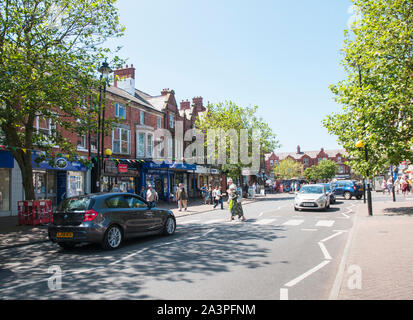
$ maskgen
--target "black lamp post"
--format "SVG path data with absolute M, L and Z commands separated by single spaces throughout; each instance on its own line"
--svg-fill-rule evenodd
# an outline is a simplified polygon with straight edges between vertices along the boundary
M 356 145 L 356 147 L 360 149 L 364 147 L 365 159 L 367 166 L 366 172 L 367 180 L 367 196 L 368 210 L 369 216 L 372 216 L 373 215 L 372 208 L 372 203 L 371 188 L 369 178 L 370 180 L 370 172 L 368 166 L 368 152 L 367 145 L 366 145 L 361 141 L 359 141 Z
M 106 103 L 102 104 L 102 79 L 103 81 L 103 97 L 106 93 L 106 84 L 110 73 L 114 72 L 109 66 L 105 58 L 105 60 L 98 70 L 101 74 L 100 79 L 101 84 L 99 88 L 99 98 L 98 131 L 97 143 L 98 163 L 98 174 L 97 185 L 100 191 L 103 191 L 102 184 L 102 172 L 104 160 L 104 149 L 105 127 L 105 117 Z

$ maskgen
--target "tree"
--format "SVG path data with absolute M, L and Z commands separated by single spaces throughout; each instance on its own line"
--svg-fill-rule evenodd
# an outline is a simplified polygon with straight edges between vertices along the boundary
M 304 170 L 304 175 L 305 179 L 311 182 L 316 182 L 318 179 L 317 173 L 315 169 L 315 167 L 309 167 Z
M 334 161 L 328 160 L 322 160 L 314 169 L 316 173 L 317 180 L 322 180 L 320 181 L 326 182 L 332 179 L 336 175 L 338 171 L 338 167 L 336 163 Z
M 289 158 L 288 157 L 287 159 L 280 161 L 277 166 L 274 167 L 274 175 L 279 178 L 287 180 L 301 177 L 303 168 L 302 164 L 293 160 Z
M 375 174 L 382 173 L 389 165 L 396 165 L 405 160 L 413 160 L 412 146 L 413 138 L 413 2 L 409 0 L 352 0 L 360 13 L 360 19 L 352 25 L 352 32 L 346 29 L 342 63 L 348 78 L 331 87 L 337 102 L 343 105 L 342 113 L 332 114 L 323 121 L 330 133 L 338 136 L 338 142 L 345 148 L 349 155 L 349 163 L 356 173 L 365 176 L 369 168 L 371 178 Z M 368 162 L 365 161 L 365 150 L 356 148 L 356 143 L 361 140 L 366 145 L 368 156 Z
M 260 134 L 259 140 L 260 150 L 260 159 L 266 154 L 279 146 L 276 136 L 270 127 L 261 117 L 257 117 L 256 114 L 258 107 L 241 107 L 230 101 L 226 101 L 225 103 L 209 104 L 205 113 L 197 118 L 196 123 L 196 127 L 206 135 L 213 130 L 221 130 L 221 133 L 226 134 L 232 132 L 236 138 L 237 142 L 233 148 L 237 150 L 231 150 L 231 142 L 230 135 L 223 139 L 221 135 L 217 134 L 218 143 L 210 156 L 209 162 L 215 162 L 220 158 L 219 145 L 221 144 L 223 152 L 225 153 L 226 159 L 231 159 L 231 151 L 236 151 L 237 157 L 228 163 L 223 163 L 221 167 L 222 172 L 235 179 L 240 178 L 243 168 L 251 165 L 247 163 L 243 163 L 238 156 L 244 156 L 240 140 L 242 130 L 248 130 L 248 146 L 252 146 L 253 139 L 255 138 L 253 130 L 259 130 Z M 249 157 L 253 157 L 253 150 L 249 147 L 247 152 Z M 208 148 L 208 139 L 205 139 L 205 147 Z
M 44 150 L 44 157 L 51 160 L 56 156 L 53 147 L 59 146 L 60 152 L 67 153 L 71 159 L 77 154 L 76 147 L 61 135 L 62 128 L 83 135 L 91 128 L 84 124 L 96 123 L 96 102 L 92 100 L 84 100 L 87 96 L 91 97 L 101 84 L 96 79 L 96 72 L 104 57 L 112 53 L 101 45 L 110 37 L 122 36 L 124 28 L 120 26 L 115 0 L 2 0 L 0 6 L 0 126 L 3 136 L 2 144 L 8 145 L 21 170 L 26 199 L 34 199 L 31 153 L 35 149 Z M 47 120 L 50 127 L 47 135 L 36 129 L 35 122 Z M 88 119 L 82 123 L 75 121 L 78 119 Z M 120 59 L 114 57 L 114 63 Z

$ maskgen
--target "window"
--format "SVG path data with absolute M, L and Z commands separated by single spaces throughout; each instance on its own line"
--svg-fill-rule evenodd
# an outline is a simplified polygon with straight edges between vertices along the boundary
M 115 106 L 115 117 L 119 118 L 126 119 L 126 107 L 118 103 L 116 103 Z
M 160 139 L 159 138 L 156 142 L 156 157 L 157 159 L 161 159 L 162 157 L 162 151 L 164 147 L 163 146 L 163 141 Z
M 161 122 L 162 124 L 162 118 L 161 117 L 157 117 L 157 129 L 161 129 L 162 125 Z
M 56 135 L 56 126 L 51 119 L 49 119 L 43 118 L 38 116 L 37 118 L 36 116 L 36 122 L 35 127 L 38 133 L 46 137 L 55 137 Z
M 84 136 L 78 136 L 77 147 L 79 149 L 87 149 L 87 142 L 86 135 L 82 135 Z
M 112 135 L 112 139 L 113 153 L 118 154 L 129 154 L 130 152 L 130 130 L 122 128 L 117 128 L 113 130 Z
M 174 128 L 174 116 L 175 115 L 171 114 L 169 116 L 169 124 L 170 128 Z
M 168 158 L 172 158 L 173 156 L 173 140 L 172 138 L 168 138 Z
M 341 163 L 342 160 L 340 156 L 338 156 L 337 159 L 337 163 Z
M 145 115 L 144 111 L 140 111 L 140 124 L 143 125 L 145 124 Z
M 344 167 L 340 165 L 339 168 L 338 172 L 341 174 L 345 173 L 344 172 Z
M 270 160 L 270 166 L 273 167 L 274 165 L 274 161 L 272 160 Z
M 125 196 L 126 200 L 130 208 L 148 208 L 148 205 L 143 201 L 136 197 L 130 196 Z
M 145 133 L 138 133 L 138 137 L 137 142 L 138 146 L 137 147 L 137 156 L 143 158 L 145 157 Z
M 147 156 L 148 158 L 152 158 L 153 156 L 153 136 L 150 134 L 148 134 L 147 137 Z
M 129 205 L 124 196 L 116 196 L 106 200 L 106 204 L 108 208 L 130 208 Z
M 309 164 L 309 159 L 308 158 L 304 158 L 303 161 L 304 164 L 307 165 Z

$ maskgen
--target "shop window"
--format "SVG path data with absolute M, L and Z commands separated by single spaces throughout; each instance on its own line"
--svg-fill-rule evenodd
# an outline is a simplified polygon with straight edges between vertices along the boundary
M 0 168 L 0 182 L 1 180 L 0 187 L 0 211 L 9 211 L 10 209 L 10 170 L 8 169 L 4 169 Z

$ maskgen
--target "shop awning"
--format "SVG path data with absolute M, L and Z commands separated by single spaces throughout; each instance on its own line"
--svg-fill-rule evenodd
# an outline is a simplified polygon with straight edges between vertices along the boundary
M 196 164 L 190 164 L 172 161 L 171 162 L 167 162 L 163 161 L 164 162 L 145 161 L 143 164 L 143 168 L 148 169 L 164 169 L 185 170 L 196 170 L 197 168 Z

